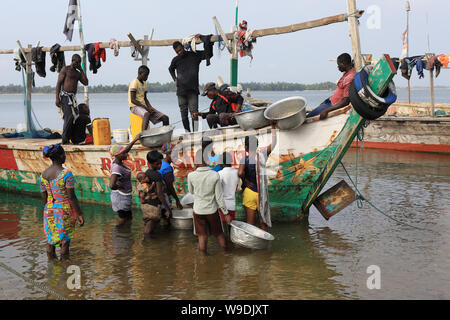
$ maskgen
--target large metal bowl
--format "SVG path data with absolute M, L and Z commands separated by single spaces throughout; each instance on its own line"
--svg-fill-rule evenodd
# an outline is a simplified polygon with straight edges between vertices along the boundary
M 302 97 L 296 96 L 280 100 L 267 107 L 263 115 L 268 119 L 272 118 L 277 121 L 276 125 L 279 129 L 284 130 L 288 130 L 296 128 L 302 124 L 306 119 L 306 99 Z
M 264 117 L 264 112 L 267 108 L 258 108 L 254 107 L 254 110 L 251 110 L 238 113 L 235 113 L 234 116 L 237 122 L 241 129 L 246 130 L 256 129 L 261 128 L 270 124 L 270 121 Z
M 171 227 L 174 229 L 191 230 L 193 227 L 193 209 L 191 208 L 185 208 L 181 210 L 175 209 L 172 210 Z
M 175 126 L 169 125 L 168 126 L 164 126 L 147 130 L 142 131 L 140 141 L 143 146 L 150 147 L 155 147 L 160 146 L 171 141 L 172 134 Z
M 231 223 L 231 229 L 230 238 L 232 242 L 236 244 L 247 248 L 256 249 L 265 249 L 269 247 L 270 241 L 275 240 L 274 236 L 267 232 L 257 227 L 247 223 L 241 221 L 233 220 Z

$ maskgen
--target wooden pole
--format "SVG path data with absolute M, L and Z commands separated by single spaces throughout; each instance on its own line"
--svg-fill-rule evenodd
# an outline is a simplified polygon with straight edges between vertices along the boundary
M 406 30 L 407 50 L 406 57 L 409 57 L 409 18 L 410 4 L 408 0 L 406 2 L 407 24 L 407 26 Z M 410 79 L 408 79 L 408 103 L 411 104 L 411 96 L 410 83 Z
M 232 50 L 230 64 L 230 86 L 237 86 L 238 74 L 238 64 L 237 45 L 237 41 L 233 34 L 232 39 Z M 233 33 L 237 31 L 238 29 L 238 0 L 236 0 L 235 24 L 232 28 Z
M 357 11 L 356 8 L 356 0 L 347 0 L 347 8 L 348 20 L 352 45 L 352 50 L 355 67 L 355 70 L 358 71 L 362 68 L 362 61 L 360 45 L 360 41 L 358 25 L 358 20 L 356 16 Z
M 85 47 L 83 30 L 82 25 L 82 19 L 80 1 L 82 0 L 78 0 L 77 3 L 77 9 L 78 17 L 77 17 L 79 29 L 81 56 L 82 64 L 82 68 L 85 74 L 87 74 L 86 65 L 86 56 L 84 48 Z M 87 106 L 89 103 L 88 86 L 84 86 L 84 102 Z
M 253 38 L 296 32 L 302 30 L 314 28 L 331 24 L 347 21 L 347 14 L 340 14 L 315 20 L 294 24 L 286 26 L 255 30 L 251 33 Z M 182 41 L 181 37 L 176 39 L 156 40 L 142 40 L 137 42 L 142 46 L 172 46 L 173 42 Z M 80 51 L 81 47 L 79 46 L 61 46 L 59 51 Z M 131 47 L 131 42 L 129 41 L 119 41 L 120 47 Z M 0 54 L 14 54 L 14 49 L 1 49 Z M 361 17 L 364 12 L 365 11 L 361 10 L 354 13 L 352 17 L 356 20 L 357 18 Z M 101 48 L 109 48 L 109 42 L 103 42 L 98 46 Z M 226 33 L 227 39 L 231 39 L 234 35 L 234 33 Z M 218 41 L 218 36 L 211 36 L 211 41 L 214 42 Z M 51 47 L 43 47 L 42 50 L 46 52 L 50 51 Z M 27 48 L 24 48 L 25 52 L 29 52 Z M 199 39 L 196 43 L 202 43 Z
M 224 43 L 230 54 L 232 54 L 232 48 L 229 43 L 229 40 L 226 35 L 223 31 L 223 30 L 216 16 L 215 16 L 211 19 L 213 19 L 213 23 L 214 23 L 218 31 L 222 38 Z
M 435 115 L 435 111 L 434 94 L 434 82 L 433 73 L 433 69 L 431 69 L 430 72 L 430 93 L 431 111 L 432 115 L 430 116 L 434 117 Z
M 148 62 L 148 56 L 149 52 L 147 51 L 142 57 L 142 65 L 143 65 L 147 66 Z M 149 34 L 144 36 L 144 40 L 152 40 L 154 29 L 152 28 Z

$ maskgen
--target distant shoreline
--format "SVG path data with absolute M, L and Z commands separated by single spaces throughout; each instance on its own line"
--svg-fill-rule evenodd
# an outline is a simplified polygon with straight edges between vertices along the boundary
M 310 84 L 293 83 L 283 82 L 266 83 L 252 82 L 247 83 L 241 83 L 245 93 L 248 87 L 251 91 L 293 91 L 316 90 L 336 90 L 336 84 L 331 82 L 326 82 Z M 115 84 L 113 85 L 99 85 L 89 86 L 89 93 L 128 93 L 128 84 Z M 156 83 L 147 83 L 148 91 L 149 93 L 160 92 L 176 92 L 176 86 L 174 82 L 162 84 L 158 82 Z M 9 84 L 7 85 L 0 86 L 0 94 L 23 94 L 23 89 L 22 85 Z M 55 87 L 51 86 L 42 86 L 33 88 L 33 94 L 55 94 Z M 83 86 L 78 86 L 78 92 L 83 92 Z M 201 84 L 199 90 L 201 90 L 202 86 Z

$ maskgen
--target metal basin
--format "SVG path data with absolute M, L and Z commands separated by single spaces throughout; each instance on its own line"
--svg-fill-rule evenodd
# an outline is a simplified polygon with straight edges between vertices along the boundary
M 306 119 L 306 99 L 302 97 L 297 96 L 295 97 L 290 97 L 276 102 L 269 106 L 264 112 L 264 116 L 268 119 L 272 118 L 277 121 L 276 125 L 279 129 L 284 130 L 288 130 L 293 129 L 301 125 Z
M 269 247 L 270 241 L 275 240 L 274 236 L 267 232 L 259 228 L 247 223 L 241 221 L 233 220 L 231 223 L 231 229 L 230 238 L 232 242 L 241 246 L 253 249 L 265 249 Z
M 175 209 L 172 210 L 171 227 L 174 229 L 191 230 L 193 227 L 193 209 L 189 208 L 185 208 L 181 210 Z
M 267 108 L 258 108 L 254 107 L 254 110 L 251 110 L 233 114 L 237 122 L 241 129 L 246 130 L 256 129 L 261 128 L 270 124 L 270 121 L 264 117 L 264 112 Z
M 175 126 L 169 125 L 168 126 L 164 126 L 147 130 L 145 130 L 141 132 L 142 136 L 141 135 L 140 141 L 143 146 L 150 147 L 155 147 L 160 146 L 171 141 L 172 134 Z

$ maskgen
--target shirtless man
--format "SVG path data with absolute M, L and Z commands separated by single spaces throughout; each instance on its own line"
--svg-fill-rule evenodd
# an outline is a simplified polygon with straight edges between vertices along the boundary
M 88 86 L 88 80 L 85 73 L 83 71 L 81 65 L 81 57 L 77 53 L 72 56 L 72 64 L 64 67 L 59 74 L 56 86 L 56 106 L 62 110 L 64 119 L 62 139 L 62 144 L 69 144 L 72 136 L 72 130 L 75 122 L 78 117 L 79 112 L 76 100 L 76 94 L 79 80 L 84 86 Z

